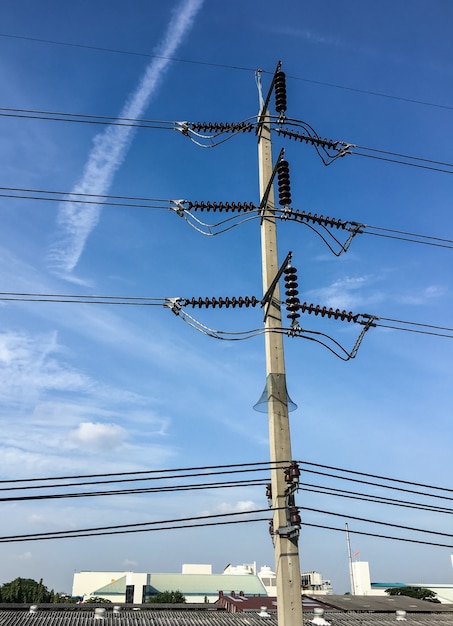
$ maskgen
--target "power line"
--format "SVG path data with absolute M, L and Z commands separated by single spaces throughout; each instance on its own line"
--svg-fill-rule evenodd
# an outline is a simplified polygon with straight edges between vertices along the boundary
M 59 303 L 110 305 L 141 306 L 166 306 L 170 298 L 115 296 L 84 295 L 70 294 L 44 294 L 40 293 L 0 292 L 0 301 L 10 301 L 50 303 Z M 453 328 L 417 322 L 406 321 L 389 318 L 379 317 L 375 319 L 393 322 L 401 326 L 383 324 L 376 320 L 375 325 L 381 327 L 389 328 L 396 330 L 411 332 L 427 335 L 432 335 L 450 339 L 453 338 Z M 402 325 L 411 326 L 415 326 L 418 328 L 406 328 Z M 247 331 L 239 334 L 249 334 L 253 331 Z M 254 333 L 260 329 L 256 329 L 252 332 Z M 217 338 L 214 334 L 209 335 Z M 436 331 L 446 331 L 444 332 L 434 332 Z M 210 330 L 206 327 L 203 328 Z
M 268 471 L 279 468 L 283 469 L 290 464 L 291 460 L 278 463 L 268 461 L 236 464 L 215 465 L 144 470 L 124 472 L 37 477 L 14 479 L 0 479 L 0 485 L 14 485 L 14 487 L 0 487 L 0 491 L 57 487 L 80 486 L 93 484 L 109 484 L 113 483 L 180 478 L 189 478 L 250 472 Z M 322 464 L 298 460 L 299 465 L 319 468 L 325 470 L 330 470 L 364 478 L 369 478 L 412 487 L 418 487 L 453 494 L 453 489 L 446 487 L 417 482 Z M 391 490 L 395 489 L 400 490 L 398 486 L 388 485 L 367 480 L 362 480 L 325 472 L 318 472 L 300 467 L 301 471 L 317 474 L 340 480 L 348 480 Z M 57 481 L 69 481 L 78 481 L 79 482 L 56 485 Z M 50 482 L 55 484 L 47 485 L 36 485 L 37 482 L 46 483 Z M 438 497 L 434 494 L 421 494 L 431 497 Z M 420 491 L 409 491 L 418 495 L 420 495 Z M 100 480 L 87 482 L 91 478 Z M 31 483 L 31 485 L 24 485 L 24 483 Z
M 88 194 L 68 191 L 36 189 L 13 187 L 0 187 L 0 197 L 25 200 L 53 202 L 89 204 L 104 206 L 151 209 L 172 210 L 175 201 L 171 199 L 166 199 L 124 195 Z M 365 234 L 443 248 L 453 249 L 453 240 L 449 239 L 383 227 L 368 225 L 363 225 L 358 234 Z M 259 215 L 259 207 L 255 207 L 258 217 Z M 368 230 L 375 230 L 383 232 L 374 233 Z M 288 216 L 282 212 L 282 219 Z M 180 204 L 187 202 L 183 199 Z
M 91 194 L 75 193 L 68 191 L 31 189 L 12 187 L 0 187 L 0 197 L 15 199 L 72 203 L 91 204 L 105 206 L 112 206 L 136 208 L 171 210 L 171 205 L 176 201 L 169 199 L 162 199 L 120 195 Z M 377 226 L 363 225 L 358 234 L 367 234 L 439 247 L 448 248 L 453 248 L 453 240 L 449 239 L 398 230 Z M 371 229 L 383 231 L 383 233 L 369 232 L 365 229 Z M 182 200 L 180 204 L 184 205 L 188 201 Z M 255 207 L 258 215 L 260 207 Z M 282 218 L 286 217 L 282 211 Z
M 5 483 L 22 483 L 26 482 L 68 480 L 94 478 L 104 478 L 118 476 L 122 477 L 127 476 L 166 474 L 170 474 L 178 472 L 193 472 L 207 471 L 210 476 L 213 470 L 219 470 L 224 469 L 228 470 L 234 468 L 253 468 L 256 466 L 266 469 L 278 468 L 279 466 L 283 467 L 291 462 L 291 460 L 279 463 L 270 461 L 247 463 L 206 466 L 186 467 L 182 468 L 145 470 L 139 471 L 93 474 L 72 475 L 47 477 L 36 477 L 19 479 L 5 480 L 0 480 L 0 484 Z M 219 473 L 234 473 L 233 472 L 216 472 Z M 192 473 L 188 476 L 194 476 Z M 172 476 L 165 476 L 168 478 Z
M 258 509 L 256 510 L 188 517 L 161 521 L 146 522 L 131 524 L 97 527 L 65 531 L 57 531 L 19 535 L 13 535 L 0 537 L 0 543 L 35 540 L 67 538 L 87 536 L 96 536 L 110 534 L 117 534 L 135 532 L 146 532 L 156 530 L 165 530 L 192 527 L 202 527 L 208 525 L 217 525 L 219 522 L 215 524 L 204 523 L 188 526 L 174 525 L 183 522 L 198 522 L 202 520 L 237 517 L 265 512 L 269 509 Z M 268 521 L 268 517 L 257 520 L 244 520 L 222 523 L 240 523 L 249 521 Z M 154 529 L 153 526 L 159 526 L 163 524 L 172 524 L 172 526 Z
M 66 531 L 58 531 L 20 535 L 12 535 L 0 537 L 0 543 L 8 543 L 85 537 L 135 533 L 140 532 L 150 532 L 164 530 L 175 530 L 189 528 L 196 528 L 231 524 L 269 521 L 269 517 L 261 518 L 208 522 L 204 520 L 212 519 L 216 520 L 233 517 L 256 514 L 264 512 L 268 513 L 275 509 L 257 509 L 250 511 L 182 518 L 162 521 L 150 522 L 90 528 Z M 395 537 L 360 531 L 349 531 L 359 534 L 381 538 L 409 542 L 424 545 L 453 548 L 451 545 L 414 539 Z M 337 530 L 344 533 L 344 530 L 331 527 L 303 522 L 301 525 L 331 530 Z M 358 518 L 359 520 L 393 527 L 406 528 L 400 526 L 372 520 Z M 452 536 L 445 533 L 437 533 L 433 531 L 426 531 L 421 529 L 412 528 L 409 529 L 417 532 L 425 532 L 442 536 Z M 334 513 L 319 511 L 328 515 L 337 515 Z M 197 522 L 189 524 L 180 522 Z M 355 519 L 349 516 L 343 516 L 352 519 Z
M 384 535 L 362 531 L 352 530 L 349 527 L 349 532 L 355 534 L 365 536 L 398 541 L 411 543 L 421 545 L 427 545 L 436 547 L 453 548 L 453 546 L 448 544 L 444 544 L 407 538 L 397 537 Z M 344 534 L 344 528 L 339 528 L 331 527 L 323 525 L 308 523 L 303 522 L 301 526 L 318 528 L 326 530 L 331 530 L 340 532 Z
M 157 58 L 176 62 L 221 68 L 240 71 L 255 72 L 256 68 L 229 65 L 190 59 L 186 59 L 175 57 L 171 57 L 147 53 L 95 46 L 39 38 L 0 33 L 0 37 L 32 41 L 42 43 L 65 46 L 90 50 L 135 56 L 150 58 Z
M 405 487 L 401 487 L 386 485 L 370 481 L 363 480 L 357 478 L 337 476 L 332 474 L 316 470 L 312 470 L 301 468 L 301 471 L 336 479 L 348 481 L 366 485 L 369 486 L 380 487 L 385 489 L 394 490 L 401 492 L 415 494 L 419 496 L 423 496 L 427 497 L 443 499 L 444 500 L 453 501 L 453 497 L 449 496 L 424 493 L 410 489 Z
M 167 130 L 178 130 L 187 134 L 187 123 L 150 120 L 135 118 L 120 118 L 112 116 L 107 116 L 71 113 L 55 112 L 27 109 L 20 109 L 0 107 L 0 116 L 8 117 L 54 121 L 108 125 Z M 352 154 L 418 168 L 445 173 L 453 174 L 453 164 L 440 161 L 373 148 L 356 146 L 352 142 L 343 154 Z M 293 133 L 293 138 L 310 142 L 320 139 L 309 135 L 298 135 Z M 291 133 L 282 129 L 280 119 L 276 118 L 273 123 L 277 123 L 277 132 L 291 138 Z M 301 120 L 287 120 L 288 124 L 305 127 L 310 126 Z M 212 143 L 212 136 L 208 135 L 210 144 L 201 147 L 213 148 L 225 140 Z M 249 124 L 245 130 L 258 126 L 258 121 Z M 244 132 L 244 127 L 238 125 L 237 133 Z M 342 154 L 338 154 L 331 158 L 331 162 Z M 374 153 L 358 152 L 354 150 L 364 150 Z M 221 132 L 231 132 L 231 128 Z M 433 167 L 437 164 L 444 167 Z M 328 165 L 329 161 L 324 163 Z
M 331 512 L 307 507 L 296 507 L 302 510 L 318 513 L 325 515 L 345 518 L 363 522 L 386 526 L 410 531 L 436 535 L 447 537 L 453 537 L 453 534 L 430 530 L 428 529 L 423 529 L 387 522 L 354 516 L 348 514 Z
M 148 53 L 135 51 L 82 44 L 25 36 L 4 33 L 0 33 L 0 37 L 68 47 L 133 56 L 148 58 L 159 58 L 176 62 L 217 68 L 255 73 L 257 68 L 210 62 L 192 59 L 187 59 L 175 57 L 166 57 Z M 453 110 L 452 106 L 411 98 L 358 88 L 287 74 L 287 78 L 312 84 L 367 95 L 431 107 L 439 108 L 447 110 Z M 272 75 L 274 71 L 260 70 L 264 73 Z
M 0 502 L 14 502 L 25 501 L 48 500 L 77 498 L 96 497 L 126 495 L 156 494 L 201 490 L 252 487 L 267 485 L 269 478 L 251 480 L 250 479 L 239 481 L 228 481 L 209 483 L 198 483 L 182 485 L 176 485 L 153 487 L 147 487 L 132 489 L 122 489 L 101 491 L 47 494 L 0 497 Z
M 425 165 L 418 163 L 404 161 L 401 159 L 379 156 L 376 154 L 369 154 L 358 152 L 352 150 L 350 154 L 387 162 L 392 163 L 400 164 L 421 169 L 446 173 L 452 174 L 451 169 L 448 169 Z M 429 159 L 424 159 L 407 155 L 402 155 L 407 159 L 416 159 L 420 161 L 433 162 Z M 453 164 L 447 164 L 448 168 L 452 168 Z M 384 154 L 385 154 L 385 151 L 380 151 Z M 386 153 L 391 155 L 391 152 Z
M 45 483 L 51 480 L 55 481 L 60 478 L 36 479 L 22 479 L 18 481 L 0 481 L 4 483 L 9 483 L 15 485 L 0 488 L 3 492 L 45 489 L 55 489 L 117 483 L 169 480 L 185 478 L 198 478 L 208 476 L 267 471 L 271 468 L 265 462 L 259 467 L 255 467 L 250 464 L 247 468 L 240 466 L 225 466 L 229 469 L 213 468 L 198 473 L 176 470 L 151 470 L 152 475 L 103 479 L 95 481 L 66 482 L 62 484 L 34 484 L 38 480 Z M 107 496 L 112 495 L 132 495 L 150 493 L 160 493 L 217 488 L 246 487 L 253 487 L 265 485 L 270 478 L 254 479 L 248 478 L 244 480 L 203 483 L 194 483 L 156 487 L 146 487 L 72 493 L 65 493 L 4 497 L 0 498 L 3 502 L 14 501 Z M 442 513 L 453 513 L 453 509 L 422 503 L 398 500 L 385 496 L 379 496 L 320 485 L 309 484 L 304 481 L 300 489 L 304 491 L 377 503 Z M 314 473 L 341 480 L 350 480 L 371 486 L 378 486 L 385 489 L 402 491 L 399 487 L 361 480 L 357 480 L 316 471 Z M 452 498 L 412 490 L 402 489 L 419 496 L 452 500 Z M 424 485 L 424 488 L 452 492 L 448 489 Z M 24 482 L 33 482 L 32 485 L 23 485 Z M 340 471 L 354 473 L 352 470 L 339 470 Z M 382 480 L 398 480 L 378 477 Z M 68 476 L 63 479 L 68 480 Z
M 372 478 L 414 486 L 437 490 L 453 493 L 453 489 L 439 486 L 430 485 L 426 483 L 420 483 L 397 478 L 393 477 L 383 476 L 365 472 L 337 467 L 328 465 L 299 460 L 298 463 L 302 465 L 306 465 L 314 467 L 318 467 L 324 469 L 328 469 L 345 473 L 357 475 L 365 477 Z
M 321 495 L 325 495 L 348 499 L 352 499 L 360 501 L 399 507 L 445 514 L 453 514 L 453 508 L 442 507 L 437 505 L 433 505 L 391 498 L 387 496 L 379 496 L 365 493 L 343 490 L 338 488 L 321 485 L 312 485 L 304 482 L 299 488 L 300 490 Z
M 450 249 L 453 249 L 453 240 L 418 234 L 408 232 L 373 226 L 365 225 L 359 234 L 371 235 L 383 238 L 391 239 L 435 247 Z M 380 230 L 385 232 L 370 232 L 370 229 Z

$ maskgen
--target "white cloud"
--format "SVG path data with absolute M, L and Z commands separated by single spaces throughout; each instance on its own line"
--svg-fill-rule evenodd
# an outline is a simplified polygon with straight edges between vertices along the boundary
M 328 307 L 344 309 L 353 309 L 364 301 L 363 290 L 369 283 L 369 277 L 344 277 L 337 280 L 330 285 L 326 287 L 318 289 L 314 292 L 310 292 L 306 295 L 318 298 L 320 302 L 314 302 L 314 304 L 321 304 Z
M 10 332 L 0 334 L 0 393 L 4 402 L 6 401 L 18 404 L 35 397 L 40 393 L 47 390 L 63 390 L 80 391 L 90 387 L 91 383 L 86 376 L 57 361 L 54 355 L 61 351 L 57 338 L 57 333 L 53 332 L 34 336 L 24 333 Z
M 28 560 L 32 559 L 32 552 L 28 551 L 25 552 L 16 556 L 20 560 Z
M 111 423 L 110 424 L 87 422 L 83 422 L 74 430 L 70 432 L 69 436 L 72 441 L 81 446 L 96 451 L 111 450 L 119 447 L 124 443 L 127 438 L 127 431 L 119 425 Z
M 254 501 L 250 500 L 245 501 L 229 502 L 224 502 L 218 505 L 217 509 L 219 513 L 240 513 L 250 511 L 259 508 Z
M 162 41 L 155 52 L 155 56 L 148 66 L 138 87 L 128 99 L 119 116 L 131 119 L 140 117 L 157 89 L 171 63 L 171 58 L 191 26 L 204 0 L 183 0 L 182 4 L 175 11 Z M 95 136 L 91 150 L 81 178 L 72 190 L 73 194 L 103 195 L 107 193 L 116 172 L 125 158 L 134 133 L 133 126 L 109 126 L 105 131 Z M 87 238 L 98 223 L 100 216 L 100 206 L 73 202 L 65 202 L 60 205 L 58 219 L 59 234 L 56 242 L 49 251 L 49 260 L 57 272 L 66 277 L 73 271 L 83 251 Z
M 399 296 L 398 300 L 404 304 L 419 305 L 428 304 L 432 304 L 432 300 L 442 297 L 446 295 L 447 291 L 444 287 L 437 285 L 432 285 L 420 290 L 416 291 L 418 292 L 413 291 L 409 294 L 403 294 Z

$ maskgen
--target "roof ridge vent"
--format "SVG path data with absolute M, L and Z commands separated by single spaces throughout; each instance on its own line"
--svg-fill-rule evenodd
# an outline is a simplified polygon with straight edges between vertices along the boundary
M 313 624 L 317 626 L 330 626 L 330 622 L 324 619 L 324 609 L 320 607 L 316 607 L 315 609 L 314 607 L 314 617 L 312 621 L 311 619 L 311 624 Z

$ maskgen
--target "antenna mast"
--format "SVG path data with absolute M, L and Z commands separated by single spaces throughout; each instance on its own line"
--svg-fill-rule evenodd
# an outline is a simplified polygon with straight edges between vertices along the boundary
M 348 552 L 349 571 L 350 575 L 351 593 L 351 595 L 356 595 L 355 592 L 354 571 L 353 573 L 351 550 L 349 532 L 348 525 L 346 522 L 345 526 L 346 530 L 346 536 Z

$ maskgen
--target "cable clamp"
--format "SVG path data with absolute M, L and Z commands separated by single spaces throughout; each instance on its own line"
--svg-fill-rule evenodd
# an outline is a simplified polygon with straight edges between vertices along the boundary
M 181 311 L 182 306 L 181 303 L 183 299 L 181 297 L 178 297 L 174 298 L 165 298 L 164 301 L 163 306 L 167 308 L 170 308 L 172 312 L 176 315 L 179 315 Z
M 175 124 L 175 130 L 180 131 L 183 135 L 188 136 L 189 136 L 189 125 L 187 121 L 181 122 L 176 121 L 178 122 L 173 123 Z
M 355 148 L 357 147 L 356 145 L 351 143 L 341 142 L 342 148 L 338 153 L 338 156 L 341 157 L 345 156 L 347 154 L 351 154 L 351 148 Z
M 290 539 L 299 537 L 300 532 L 300 528 L 297 526 L 290 525 L 288 526 L 281 527 L 272 534 L 276 534 L 281 536 L 282 537 Z
M 169 207 L 173 210 L 181 217 L 183 216 L 185 211 L 185 207 L 183 206 L 186 201 L 183 199 L 179 199 L 181 200 L 170 200 L 170 205 L 175 205 Z

